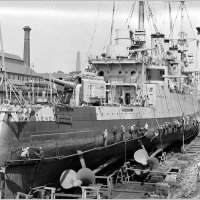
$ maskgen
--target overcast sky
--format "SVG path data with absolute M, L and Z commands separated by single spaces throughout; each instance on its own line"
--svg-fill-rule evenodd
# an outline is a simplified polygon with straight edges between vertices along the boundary
M 76 57 L 77 51 L 81 51 L 81 62 L 82 68 L 87 67 L 87 54 L 100 55 L 109 41 L 113 6 L 113 1 L 12 1 L 4 2 L 0 1 L 0 17 L 4 47 L 5 52 L 16 54 L 23 58 L 23 47 L 24 33 L 22 28 L 25 26 L 31 26 L 31 63 L 34 63 L 34 69 L 38 72 L 55 72 L 59 70 L 63 71 L 67 73 L 75 69 L 76 63 Z M 168 38 L 169 32 L 169 16 L 168 3 L 163 1 L 151 1 L 150 4 L 156 19 L 157 25 L 160 32 L 164 32 Z M 188 32 L 188 37 L 194 37 L 195 27 L 200 25 L 200 2 L 196 1 L 189 1 L 185 3 L 194 31 L 193 32 L 185 10 L 184 12 L 184 27 Z M 114 28 L 123 28 L 127 27 L 126 21 L 134 1 L 115 1 L 115 13 Z M 138 8 L 136 5 L 130 24 L 131 28 L 137 28 L 138 19 L 137 18 Z M 172 9 L 172 20 L 174 21 L 176 17 L 180 2 L 171 3 Z M 147 18 L 145 18 L 145 25 L 150 36 L 150 30 L 153 31 L 153 26 L 149 24 Z M 175 24 L 176 31 L 180 30 L 180 11 Z

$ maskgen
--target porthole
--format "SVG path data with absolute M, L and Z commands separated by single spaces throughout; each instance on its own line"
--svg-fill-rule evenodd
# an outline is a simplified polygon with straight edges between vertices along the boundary
M 133 76 L 137 73 L 135 71 L 131 71 L 131 75 Z

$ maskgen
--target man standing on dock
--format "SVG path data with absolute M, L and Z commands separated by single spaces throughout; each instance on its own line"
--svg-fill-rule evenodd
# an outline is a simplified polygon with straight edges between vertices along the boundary
M 125 139 L 125 128 L 122 124 L 121 126 L 121 140 L 124 141 Z
M 133 134 L 135 130 L 135 125 L 132 125 L 129 130 L 130 136 L 131 134 L 131 139 L 133 139 Z
M 105 148 L 107 145 L 107 141 L 108 133 L 107 128 L 103 133 L 103 141 Z
M 115 126 L 113 130 L 112 129 L 114 139 L 114 143 L 118 142 L 117 141 L 117 127 Z

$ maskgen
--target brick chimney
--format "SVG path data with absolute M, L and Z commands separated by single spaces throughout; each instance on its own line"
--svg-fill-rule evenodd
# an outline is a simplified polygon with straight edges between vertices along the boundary
M 25 64 L 27 64 L 30 68 L 30 34 L 31 28 L 28 26 L 26 26 L 22 29 L 24 29 L 24 53 L 23 57 Z

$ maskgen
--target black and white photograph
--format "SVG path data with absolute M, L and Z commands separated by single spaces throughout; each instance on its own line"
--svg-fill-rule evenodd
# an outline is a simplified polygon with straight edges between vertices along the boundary
M 133 1 L 89 0 L 76 1 L 68 0 L 57 1 L 39 0 L 0 1 L 0 178 L 0 199 L 200 199 L 200 136 L 199 132 L 200 108 L 200 1 L 156 0 Z

